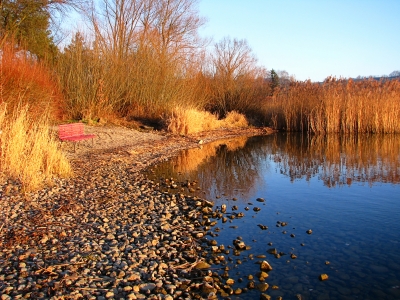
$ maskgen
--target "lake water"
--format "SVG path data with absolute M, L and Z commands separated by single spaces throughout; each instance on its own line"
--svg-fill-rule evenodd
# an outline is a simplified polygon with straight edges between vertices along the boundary
M 183 151 L 179 156 L 157 166 L 153 170 L 153 177 L 158 179 L 173 178 L 178 184 L 197 181 L 190 187 L 196 189 L 188 194 L 213 201 L 217 207 L 227 204 L 227 212 L 232 213 L 232 207 L 237 206 L 235 213 L 243 212 L 245 217 L 232 219 L 225 223 L 219 220 L 217 225 L 211 228 L 211 236 L 207 238 L 217 240 L 218 245 L 233 246 L 233 240 L 239 237 L 252 249 L 240 252 L 240 256 L 226 255 L 229 268 L 229 274 L 236 282 L 233 289 L 247 287 L 249 273 L 255 276 L 260 269 L 258 261 L 265 259 L 273 266 L 266 281 L 270 286 L 266 292 L 274 299 L 280 295 L 285 299 L 296 299 L 300 294 L 303 299 L 400 299 L 400 136 L 391 135 L 337 136 L 315 136 L 279 133 L 268 136 L 230 139 L 205 145 L 201 148 Z M 259 299 L 261 291 L 250 290 L 231 299 Z M 278 258 L 266 251 L 273 248 L 285 255 Z M 321 274 L 327 274 L 329 278 L 323 282 L 319 278 Z M 269 226 L 266 231 L 257 225 Z M 256 198 L 263 198 L 266 202 L 258 202 Z M 287 222 L 283 228 L 279 222 Z M 256 258 L 263 254 L 267 258 Z M 291 258 L 291 254 L 297 255 L 295 259 Z M 311 228 L 312 234 L 305 233 Z M 261 208 L 257 213 L 254 207 Z M 274 284 L 278 289 L 271 289 Z

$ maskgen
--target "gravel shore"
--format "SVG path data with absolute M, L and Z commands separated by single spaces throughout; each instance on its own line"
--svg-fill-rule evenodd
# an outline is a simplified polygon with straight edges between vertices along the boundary
M 206 259 L 211 245 L 204 239 L 213 219 L 221 218 L 222 214 L 211 202 L 177 192 L 162 193 L 160 183 L 149 180 L 141 171 L 153 164 L 175 155 L 181 150 L 223 138 L 244 135 L 257 135 L 271 133 L 266 129 L 248 129 L 222 130 L 185 137 L 113 127 L 89 127 L 86 131 L 98 135 L 91 145 L 90 141 L 79 144 L 75 153 L 72 145 L 63 143 L 62 147 L 71 160 L 75 174 L 71 179 L 54 179 L 53 184 L 37 192 L 22 193 L 19 183 L 9 180 L 0 185 L 1 208 L 0 221 L 0 289 L 1 299 L 199 299 L 216 299 L 218 294 L 227 296 L 224 280 L 207 269 Z

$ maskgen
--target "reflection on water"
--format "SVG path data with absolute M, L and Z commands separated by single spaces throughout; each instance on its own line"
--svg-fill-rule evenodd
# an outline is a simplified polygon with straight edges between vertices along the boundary
M 275 136 L 271 150 L 275 154 L 274 161 L 279 162 L 279 166 L 282 173 L 289 176 L 292 181 L 298 178 L 304 178 L 308 179 L 312 176 L 318 175 L 328 187 L 345 184 L 351 185 L 353 181 L 364 182 L 371 184 L 375 182 L 383 182 L 400 183 L 400 140 L 398 136 L 392 135 L 371 135 L 343 136 L 335 135 L 325 136 L 291 135 L 289 134 L 284 136 Z
M 244 198 L 250 198 L 261 183 L 264 173 L 263 167 L 272 168 L 271 164 L 292 181 L 299 179 L 304 179 L 308 181 L 313 177 L 318 176 L 325 186 L 330 187 L 340 186 L 345 184 L 350 186 L 353 182 L 366 182 L 370 185 L 377 183 L 400 183 L 400 137 L 396 135 L 373 135 L 343 136 L 335 135 L 323 136 L 292 134 L 277 134 L 273 135 L 249 138 L 245 137 L 223 140 L 204 145 L 200 148 L 190 149 L 181 152 L 180 156 L 173 158 L 170 162 L 159 165 L 155 169 L 156 173 L 168 177 L 175 177 L 189 179 L 194 178 L 199 181 L 205 192 L 204 196 L 212 199 L 224 193 L 226 196 L 237 197 L 239 193 Z
M 220 219 L 211 233 L 219 244 L 232 245 L 232 241 L 240 235 L 246 244 L 251 245 L 251 250 L 242 252 L 239 256 L 226 255 L 231 277 L 237 280 L 242 277 L 243 283 L 236 286 L 246 288 L 248 274 L 256 275 L 260 267 L 248 255 L 264 255 L 274 268 L 269 274 L 267 282 L 278 287 L 275 291 L 271 288 L 266 292 L 274 298 L 281 296 L 285 299 L 295 299 L 298 294 L 304 299 L 400 299 L 400 136 L 391 135 L 337 136 L 314 136 L 291 134 L 276 134 L 268 136 L 225 140 L 182 152 L 180 156 L 155 167 L 153 178 L 172 178 L 177 182 L 197 181 L 197 190 L 186 184 L 178 187 L 189 193 L 214 201 L 217 207 L 225 203 L 229 209 L 234 205 L 246 216 L 223 224 Z M 258 299 L 260 292 L 250 289 L 246 294 L 240 295 L 237 299 Z M 270 247 L 287 254 L 277 258 L 267 252 Z M 318 276 L 323 273 L 330 275 L 328 281 L 320 281 Z M 260 211 L 246 210 L 246 206 L 259 206 Z M 279 227 L 278 221 L 288 223 L 287 227 Z M 257 197 L 265 198 L 265 203 L 256 202 Z M 258 224 L 268 225 L 268 230 L 262 230 Z M 294 254 L 298 257 L 293 260 L 289 254 Z M 312 228 L 313 234 L 305 233 Z

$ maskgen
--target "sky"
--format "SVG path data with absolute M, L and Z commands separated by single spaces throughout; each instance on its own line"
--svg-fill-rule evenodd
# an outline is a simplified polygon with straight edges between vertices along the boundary
M 212 39 L 211 46 L 225 37 L 233 39 L 245 39 L 257 58 L 260 66 L 264 66 L 269 70 L 283 70 L 294 76 L 298 80 L 322 81 L 329 76 L 347 78 L 361 76 L 378 76 L 387 75 L 396 70 L 400 70 L 400 0 L 199 0 L 199 15 L 207 19 L 206 24 L 198 31 L 202 37 Z

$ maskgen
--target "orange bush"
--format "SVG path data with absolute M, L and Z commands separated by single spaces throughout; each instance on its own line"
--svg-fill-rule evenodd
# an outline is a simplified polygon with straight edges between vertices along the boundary
M 33 117 L 41 116 L 45 113 L 53 119 L 61 119 L 63 110 L 62 107 L 62 97 L 57 85 L 57 80 L 43 63 L 39 62 L 36 57 L 32 56 L 29 52 L 21 50 L 17 51 L 9 44 L 5 44 L 1 50 L 0 79 L 0 104 L 4 102 L 7 106 L 7 111 L 12 112 L 20 107 L 29 105 L 29 114 Z

